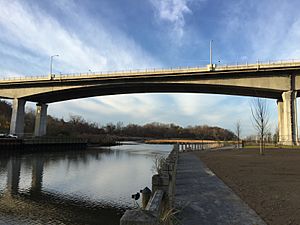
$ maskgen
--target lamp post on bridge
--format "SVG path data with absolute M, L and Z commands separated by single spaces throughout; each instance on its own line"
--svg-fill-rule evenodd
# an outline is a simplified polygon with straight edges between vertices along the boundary
M 50 56 L 50 71 L 49 78 L 52 79 L 53 78 L 52 75 L 52 71 L 53 59 L 54 57 L 58 57 L 60 55 L 54 55 Z
M 212 67 L 212 44 L 213 40 L 210 40 L 210 64 Z
M 209 59 L 209 63 L 211 63 L 207 65 L 207 67 L 209 71 L 213 71 L 215 69 L 215 65 L 213 64 L 212 53 L 212 44 L 213 40 L 210 40 L 210 46 Z

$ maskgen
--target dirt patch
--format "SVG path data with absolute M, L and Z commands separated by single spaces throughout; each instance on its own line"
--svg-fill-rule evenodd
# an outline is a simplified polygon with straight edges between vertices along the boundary
M 229 186 L 252 208 L 270 225 L 300 225 L 300 150 L 278 149 L 268 149 L 263 157 L 259 155 L 259 149 L 245 149 L 243 150 L 237 150 L 215 151 L 195 153 L 209 168 Z

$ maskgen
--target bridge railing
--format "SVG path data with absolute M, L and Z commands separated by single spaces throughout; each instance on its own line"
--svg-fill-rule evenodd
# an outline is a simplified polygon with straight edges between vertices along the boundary
M 216 70 L 227 69 L 255 69 L 275 67 L 284 67 L 299 66 L 300 64 L 300 60 L 282 60 L 278 61 L 272 60 L 262 61 L 258 60 L 254 63 L 248 63 L 247 61 L 242 63 L 241 62 L 237 62 L 229 64 L 217 64 L 216 66 Z
M 110 77 L 116 77 L 129 75 L 133 76 L 154 74 L 173 73 L 196 72 L 207 71 L 208 69 L 207 65 L 201 65 L 203 66 L 185 67 L 163 68 L 141 69 L 126 70 L 118 71 L 95 72 L 77 73 L 60 74 L 46 75 L 37 76 L 9 77 L 1 77 L 0 83 L 10 82 L 35 81 L 41 81 L 58 80 L 78 78 L 86 77 L 87 78 L 99 77 L 103 76 Z M 300 66 L 300 59 L 292 59 L 290 60 L 269 60 L 265 61 L 258 60 L 254 63 L 242 62 L 238 62 L 223 64 L 219 63 L 214 65 L 213 69 L 216 71 L 220 70 L 237 69 L 255 69 L 264 68 L 277 67 Z

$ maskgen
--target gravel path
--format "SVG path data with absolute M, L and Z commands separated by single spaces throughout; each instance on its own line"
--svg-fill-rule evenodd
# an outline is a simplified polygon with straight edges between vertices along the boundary
M 192 153 L 181 153 L 179 157 L 176 180 L 175 203 L 175 207 L 181 211 L 178 216 L 181 225 L 253 225 L 265 225 L 264 221 L 228 187 L 212 172 Z

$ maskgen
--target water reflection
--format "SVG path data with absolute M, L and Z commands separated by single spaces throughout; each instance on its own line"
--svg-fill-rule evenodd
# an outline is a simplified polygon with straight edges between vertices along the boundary
M 9 224 L 103 224 L 107 225 L 114 224 L 119 224 L 119 220 L 125 209 L 132 207 L 133 203 L 130 197 L 131 194 L 147 186 L 151 187 L 151 177 L 153 173 L 153 159 L 155 154 L 166 154 L 171 150 L 171 146 L 159 145 L 129 145 L 113 147 L 109 149 L 92 149 L 84 151 L 28 154 L 18 155 L 1 155 L 0 164 L 0 223 Z
M 7 167 L 7 193 L 10 194 L 17 194 L 19 186 L 20 174 L 21 164 L 21 160 L 17 157 L 13 156 L 8 160 Z

